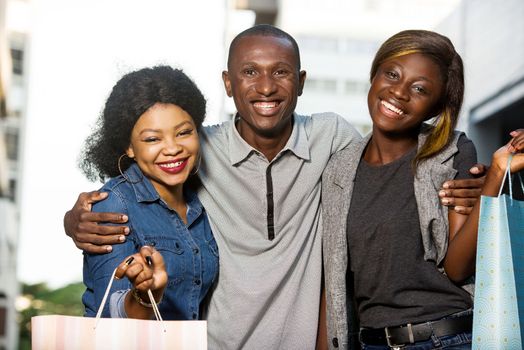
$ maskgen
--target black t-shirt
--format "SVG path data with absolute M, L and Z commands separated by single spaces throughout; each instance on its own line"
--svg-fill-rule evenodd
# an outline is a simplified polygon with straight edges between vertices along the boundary
M 414 181 L 411 163 L 415 155 L 415 148 L 397 160 L 383 166 L 371 166 L 362 160 L 358 166 L 348 219 L 348 241 L 350 272 L 354 279 L 354 289 L 361 327 L 378 328 L 433 320 L 472 307 L 471 297 L 466 291 L 457 286 L 439 271 L 435 262 L 425 260 L 416 201 L 414 193 Z M 469 178 L 469 169 L 476 161 L 476 152 L 470 140 L 462 135 L 458 143 L 459 152 L 454 159 L 455 168 L 459 171 L 456 178 Z

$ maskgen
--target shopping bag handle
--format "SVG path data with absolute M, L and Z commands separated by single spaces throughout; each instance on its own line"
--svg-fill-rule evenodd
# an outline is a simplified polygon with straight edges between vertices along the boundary
M 101 317 L 102 312 L 111 288 L 117 269 L 115 268 L 111 276 L 100 305 L 95 318 L 95 322 L 94 329 L 96 329 L 98 322 Z M 147 292 L 156 319 L 162 323 L 162 327 L 165 333 L 166 330 L 163 324 L 163 319 L 159 311 L 158 306 L 154 298 L 150 289 L 148 289 Z
M 512 176 L 511 171 L 511 162 L 513 158 L 513 154 L 509 154 L 506 168 L 502 181 L 499 191 L 498 196 L 500 197 L 501 194 L 505 183 L 506 178 L 508 179 L 509 191 L 510 197 L 512 201 L 513 199 Z M 523 194 L 524 192 L 524 184 L 521 176 L 520 173 L 517 173 L 522 191 Z

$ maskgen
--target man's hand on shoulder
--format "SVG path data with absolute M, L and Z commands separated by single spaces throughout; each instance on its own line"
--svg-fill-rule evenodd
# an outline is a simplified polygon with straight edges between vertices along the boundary
M 73 208 L 67 212 L 64 217 L 64 228 L 67 235 L 71 237 L 78 248 L 90 253 L 100 254 L 107 253 L 112 251 L 112 244 L 116 244 L 124 242 L 129 231 L 128 226 L 112 226 L 100 224 L 104 223 L 125 224 L 128 219 L 126 215 L 118 213 L 113 213 L 91 212 L 92 204 L 107 198 L 107 193 L 94 191 L 80 194 Z
M 470 173 L 475 177 L 471 179 L 465 179 L 449 180 L 443 183 L 442 187 L 439 193 L 440 200 L 442 204 L 451 208 L 458 213 L 469 215 L 472 210 L 474 205 L 479 199 L 487 170 L 487 166 L 480 164 L 476 164 L 470 169 Z

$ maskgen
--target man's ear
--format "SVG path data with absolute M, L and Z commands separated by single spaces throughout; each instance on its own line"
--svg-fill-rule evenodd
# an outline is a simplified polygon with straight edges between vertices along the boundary
M 225 90 L 228 97 L 232 97 L 231 83 L 229 78 L 228 71 L 223 71 L 222 74 L 222 78 L 224 85 Z
M 301 96 L 303 92 L 303 88 L 306 80 L 306 71 L 303 70 L 299 72 L 299 83 L 298 96 Z

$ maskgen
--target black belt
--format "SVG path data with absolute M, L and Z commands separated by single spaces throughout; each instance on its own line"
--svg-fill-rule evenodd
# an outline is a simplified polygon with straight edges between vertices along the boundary
M 416 324 L 409 324 L 401 326 L 388 327 L 379 329 L 373 329 L 365 328 L 360 331 L 360 338 L 362 342 L 368 345 L 387 345 L 391 347 L 396 346 L 400 346 L 430 339 L 432 335 L 440 337 L 467 332 L 471 332 L 473 317 L 472 315 L 466 315 L 464 316 L 444 319 Z

